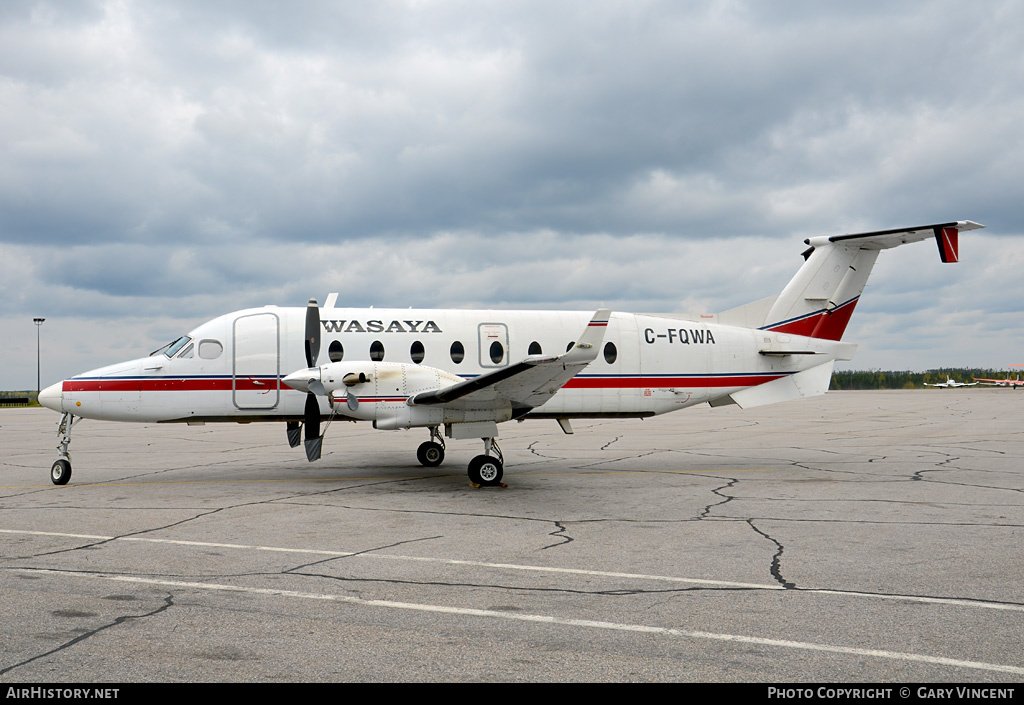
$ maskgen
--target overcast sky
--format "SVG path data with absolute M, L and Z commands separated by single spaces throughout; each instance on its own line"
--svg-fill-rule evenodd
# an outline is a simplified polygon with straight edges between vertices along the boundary
M 800 265 L 804 237 L 970 219 L 989 227 L 961 238 L 961 264 L 943 265 L 930 241 L 883 253 L 844 339 L 861 344 L 850 369 L 1023 364 L 1024 256 L 1024 2 L 911 2 L 428 2 L 37 2 L 3 0 L 0 17 L 0 389 L 35 388 L 35 316 L 42 316 L 42 385 L 100 365 L 140 356 L 218 314 L 258 304 L 298 305 L 336 290 L 342 304 L 358 306 L 618 309 L 625 311 L 718 311 L 778 292 Z

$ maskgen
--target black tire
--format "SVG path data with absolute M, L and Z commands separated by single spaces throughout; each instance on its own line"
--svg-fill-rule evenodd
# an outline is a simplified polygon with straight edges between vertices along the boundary
M 51 466 L 51 481 L 56 485 L 66 485 L 70 479 L 72 472 L 72 468 L 70 462 L 64 459 L 59 459 Z
M 417 458 L 421 465 L 428 467 L 434 467 L 439 466 L 443 461 L 445 456 L 444 447 L 435 442 L 429 441 L 421 444 L 417 450 Z
M 474 457 L 468 466 L 468 475 L 471 482 L 481 486 L 495 486 L 500 485 L 503 474 L 503 469 L 502 464 L 498 459 L 491 456 L 483 455 Z

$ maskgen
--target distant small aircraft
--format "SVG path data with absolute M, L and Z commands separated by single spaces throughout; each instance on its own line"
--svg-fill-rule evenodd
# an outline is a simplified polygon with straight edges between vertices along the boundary
M 955 381 L 948 374 L 946 382 L 938 383 L 935 384 L 925 383 L 925 386 L 929 386 L 941 388 L 952 388 L 968 386 L 976 386 L 980 382 L 967 383 Z
M 1007 377 L 1004 379 L 990 379 L 974 378 L 977 382 L 982 383 L 988 386 L 993 386 L 1006 387 L 1011 389 L 1015 389 L 1020 386 L 1024 386 L 1024 381 L 1020 380 L 1018 374 L 1012 381 L 1009 377 L 1009 372 L 1007 372 Z M 1016 367 L 1021 365 L 1010 365 Z
M 381 430 L 424 428 L 430 435 L 418 448 L 417 461 L 429 468 L 443 463 L 446 439 L 482 439 L 484 452 L 470 461 L 467 474 L 474 485 L 500 485 L 504 461 L 497 443 L 498 424 L 512 420 L 549 419 L 571 434 L 571 419 L 641 419 L 701 404 L 753 407 L 823 394 L 828 389 L 835 360 L 851 360 L 856 345 L 839 342 L 881 250 L 934 238 L 942 262 L 958 261 L 958 233 L 984 227 L 969 220 L 809 239 L 799 271 L 779 294 L 716 314 L 633 314 L 600 309 L 595 312 L 339 308 L 332 293 L 322 309 L 313 298 L 305 309 L 268 307 L 225 313 L 145 357 L 82 373 L 40 391 L 39 403 L 60 413 L 58 457 L 50 470 L 53 484 L 66 484 L 71 476 L 70 446 L 72 426 L 81 418 L 158 423 L 275 422 L 284 425 L 290 446 L 304 445 L 308 461 L 320 459 L 323 440 L 322 422 L 337 419 L 366 422 Z M 319 359 L 322 341 L 330 361 Z

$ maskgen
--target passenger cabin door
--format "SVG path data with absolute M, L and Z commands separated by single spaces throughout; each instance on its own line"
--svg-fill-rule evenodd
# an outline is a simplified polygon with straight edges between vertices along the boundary
M 236 408 L 242 410 L 267 410 L 277 408 L 280 392 L 280 356 L 279 335 L 280 323 L 277 314 L 268 312 L 242 315 L 233 322 L 233 403 Z

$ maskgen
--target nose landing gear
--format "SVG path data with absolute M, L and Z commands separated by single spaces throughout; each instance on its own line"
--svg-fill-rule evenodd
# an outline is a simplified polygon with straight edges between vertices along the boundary
M 70 413 L 65 411 L 59 423 L 57 434 L 60 438 L 57 448 L 61 457 L 53 463 L 50 473 L 51 482 L 56 485 L 64 485 L 68 483 L 72 474 L 71 457 L 68 449 L 71 441 L 71 432 L 73 425 L 80 421 L 82 417 L 76 418 Z

